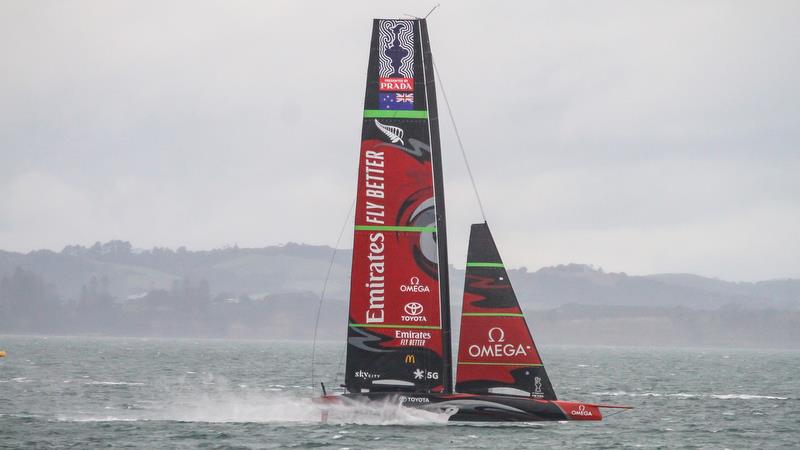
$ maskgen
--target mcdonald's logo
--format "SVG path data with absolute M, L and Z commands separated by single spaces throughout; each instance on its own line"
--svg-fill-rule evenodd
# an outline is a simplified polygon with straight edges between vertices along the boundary
M 415 355 L 411 354 L 407 354 L 406 356 L 405 354 L 405 363 L 408 364 L 415 364 L 416 360 Z

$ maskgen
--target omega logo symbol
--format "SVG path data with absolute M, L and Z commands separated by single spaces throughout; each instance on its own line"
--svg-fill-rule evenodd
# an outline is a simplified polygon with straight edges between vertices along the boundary
M 411 277 L 410 280 L 409 279 L 411 285 L 419 285 L 419 281 L 420 281 L 418 277 L 414 276 L 415 277 Z
M 492 327 L 488 332 L 488 341 L 492 343 L 496 342 L 501 343 L 505 341 L 504 330 L 498 327 Z

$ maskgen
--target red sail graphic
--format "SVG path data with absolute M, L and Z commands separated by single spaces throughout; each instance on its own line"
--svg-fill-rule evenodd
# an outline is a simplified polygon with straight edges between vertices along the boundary
M 349 391 L 392 389 L 439 391 L 443 388 L 443 353 L 436 214 L 431 136 L 419 20 L 376 20 L 373 30 L 360 155 L 350 299 L 347 357 L 345 384 Z M 406 84 L 395 86 L 397 92 L 384 92 L 393 85 L 384 83 L 388 78 L 405 80 L 415 87 L 410 95 Z
M 457 392 L 474 393 L 503 393 L 552 400 L 556 398 L 501 259 L 488 227 L 485 223 L 473 225 L 471 230 L 466 270 L 456 386 Z

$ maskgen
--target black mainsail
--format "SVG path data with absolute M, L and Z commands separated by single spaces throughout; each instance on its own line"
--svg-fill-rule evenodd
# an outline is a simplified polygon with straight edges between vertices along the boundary
M 350 392 L 372 391 L 452 392 L 452 370 L 446 226 L 436 98 L 429 40 L 425 20 L 376 19 L 373 23 L 364 108 L 354 236 L 345 385 Z

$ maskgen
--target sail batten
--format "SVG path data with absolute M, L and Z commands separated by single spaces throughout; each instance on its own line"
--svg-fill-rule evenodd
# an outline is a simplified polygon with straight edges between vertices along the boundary
M 366 118 L 395 118 L 424 119 L 428 119 L 428 112 L 426 111 L 381 110 L 364 110 L 363 117 Z
M 462 316 L 467 317 L 524 317 L 524 314 L 518 313 L 462 313 Z
M 500 262 L 467 262 L 465 267 L 487 267 L 500 268 L 504 268 L 504 264 Z
M 354 230 L 369 231 L 382 231 L 405 232 L 436 232 L 438 228 L 431 226 L 401 226 L 379 225 L 356 225 Z
M 514 363 L 492 362 L 486 362 L 464 361 L 459 361 L 458 364 L 461 365 L 474 365 L 495 366 L 499 366 L 512 367 L 516 366 L 535 367 L 543 367 L 543 364 L 529 363 Z
M 381 328 L 395 328 L 402 329 L 400 328 L 411 329 L 426 329 L 439 330 L 442 328 L 439 326 L 419 326 L 411 325 L 389 324 L 374 324 L 352 323 L 352 322 L 347 325 L 353 327 Z

